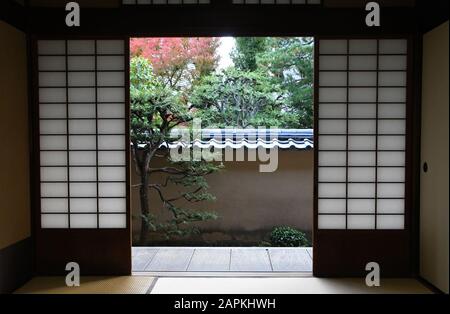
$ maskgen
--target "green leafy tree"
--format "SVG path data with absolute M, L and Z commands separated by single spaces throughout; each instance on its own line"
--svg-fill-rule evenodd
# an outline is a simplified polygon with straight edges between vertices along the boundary
M 231 126 L 237 127 L 260 126 L 286 128 L 313 128 L 313 40 L 309 38 L 251 38 L 236 38 L 236 46 L 232 53 L 232 58 L 235 65 L 219 73 L 214 73 L 203 78 L 192 91 L 190 101 L 196 107 L 201 109 L 197 113 L 212 126 L 218 127 Z
M 190 100 L 193 106 L 198 109 L 197 114 L 210 127 L 224 128 L 228 126 L 244 128 L 252 126 L 281 126 L 286 113 L 282 110 L 284 97 L 283 92 L 278 86 L 263 73 L 256 71 L 244 71 L 234 68 L 230 68 L 221 72 L 205 77 L 201 83 L 194 89 Z
M 257 68 L 257 54 L 264 52 L 267 48 L 267 37 L 239 37 L 235 39 L 236 47 L 232 50 L 231 57 L 236 68 L 245 71 L 255 71 Z
M 286 97 L 284 110 L 291 113 L 290 117 L 297 117 L 286 122 L 286 128 L 313 128 L 313 88 L 314 66 L 313 62 L 314 50 L 313 38 L 267 38 L 265 50 L 257 54 L 257 67 L 271 78 L 274 84 L 280 86 L 285 93 Z
M 184 103 L 180 93 L 166 85 L 160 77 L 154 75 L 151 64 L 146 58 L 136 57 L 131 60 L 130 74 L 131 116 L 131 129 L 132 155 L 140 181 L 138 185 L 140 195 L 141 215 L 141 230 L 139 242 L 144 245 L 147 241 L 149 232 L 163 231 L 167 237 L 187 235 L 193 233 L 198 232 L 198 228 L 190 227 L 190 223 L 209 220 L 218 218 L 216 214 L 208 211 L 195 211 L 177 206 L 177 201 L 186 201 L 190 203 L 196 203 L 214 199 L 213 195 L 207 193 L 208 185 L 204 176 L 217 171 L 219 167 L 203 160 L 199 161 L 177 161 L 171 160 L 168 149 L 161 148 L 162 144 L 171 144 L 175 139 L 171 137 L 171 130 L 182 125 L 188 125 L 193 118 L 191 113 Z M 149 190 L 155 190 L 162 203 L 171 215 L 169 220 L 160 222 L 151 214 L 149 204 Z M 170 183 L 182 186 L 187 191 L 176 197 L 166 197 L 164 190 Z M 153 168 L 152 165 L 155 158 L 166 158 L 171 163 L 166 167 Z M 164 183 L 152 183 L 151 176 L 158 173 L 167 175 Z

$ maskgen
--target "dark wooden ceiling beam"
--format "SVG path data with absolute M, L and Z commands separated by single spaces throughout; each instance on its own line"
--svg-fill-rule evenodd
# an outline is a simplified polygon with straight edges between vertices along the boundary
M 248 35 L 259 36 L 282 35 L 286 36 L 305 35 L 316 35 L 329 36 L 347 34 L 361 35 L 374 34 L 402 34 L 416 32 L 417 18 L 416 11 L 412 8 L 384 8 L 382 12 L 382 26 L 369 28 L 365 24 L 366 12 L 362 9 L 333 9 L 320 7 L 314 8 L 304 7 L 298 8 L 286 6 L 228 6 L 218 7 L 200 6 L 190 7 L 186 6 L 181 8 L 164 6 L 165 7 L 134 7 L 119 9 L 83 9 L 81 15 L 81 26 L 77 28 L 70 28 L 65 25 L 65 11 L 61 9 L 30 9 L 29 29 L 35 34 L 58 35 L 64 34 L 83 35 L 119 35 L 142 36 L 199 36 L 224 35 L 243 36 Z
M 63 8 L 34 8 L 28 9 L 11 0 L 1 0 L 0 5 L 0 18 L 19 29 L 37 34 L 58 35 L 64 34 L 85 35 L 93 34 L 112 35 L 121 34 L 135 36 L 196 36 L 229 35 L 241 36 L 248 35 L 320 35 L 327 36 L 347 34 L 361 35 L 374 34 L 401 34 L 419 32 L 426 32 L 448 20 L 449 0 L 417 0 L 417 7 L 382 7 L 382 26 L 378 28 L 369 28 L 364 24 L 365 14 L 364 8 L 339 8 L 271 5 L 255 6 L 229 5 L 222 2 L 214 2 L 210 5 L 190 6 L 144 6 L 103 9 L 82 8 L 82 27 L 70 30 L 64 23 L 66 13 Z

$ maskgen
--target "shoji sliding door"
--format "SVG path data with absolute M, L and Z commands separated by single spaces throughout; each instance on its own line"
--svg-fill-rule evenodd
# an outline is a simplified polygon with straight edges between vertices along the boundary
M 37 205 L 39 209 L 36 215 L 37 267 L 40 273 L 63 273 L 67 262 L 76 262 L 80 264 L 82 274 L 126 274 L 130 272 L 129 168 L 128 106 L 128 40 L 113 40 L 89 39 L 85 40 L 37 40 L 35 64 L 37 85 L 36 92 L 36 134 L 38 169 L 38 186 Z
M 317 276 L 342 276 L 361 275 L 365 273 L 365 265 L 370 262 L 379 262 L 383 276 L 408 274 L 410 270 L 409 242 L 408 175 L 408 72 L 408 39 L 319 39 L 316 44 L 316 142 L 315 226 L 314 271 Z

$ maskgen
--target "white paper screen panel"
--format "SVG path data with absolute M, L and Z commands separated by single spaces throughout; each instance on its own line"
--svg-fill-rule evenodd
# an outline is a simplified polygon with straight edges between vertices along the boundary
M 39 102 L 41 227 L 52 229 L 82 229 L 127 228 L 126 130 L 125 75 L 125 64 L 126 42 L 121 40 L 38 40 Z
M 318 133 L 318 229 L 355 230 L 370 230 L 405 229 L 405 173 L 407 81 L 407 60 L 408 54 L 407 39 L 358 39 L 344 40 L 319 40 L 318 67 Z

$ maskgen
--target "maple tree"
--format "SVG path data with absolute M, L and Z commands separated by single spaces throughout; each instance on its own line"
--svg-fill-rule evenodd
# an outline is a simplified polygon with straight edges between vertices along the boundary
M 219 43 L 218 38 L 135 38 L 130 41 L 131 58 L 131 137 L 133 144 L 132 155 L 136 165 L 136 169 L 141 181 L 137 186 L 140 190 L 141 216 L 141 232 L 139 240 L 140 244 L 146 244 L 149 231 L 163 231 L 167 237 L 176 236 L 181 236 L 197 232 L 197 228 L 187 228 L 187 224 L 216 218 L 216 214 L 205 211 L 191 211 L 186 208 L 181 208 L 175 204 L 179 199 L 192 203 L 213 199 L 213 196 L 207 193 L 207 183 L 203 177 L 219 169 L 215 165 L 203 162 L 182 162 L 174 163 L 168 155 L 168 151 L 160 148 L 163 143 L 169 143 L 174 140 L 169 136 L 171 129 L 181 125 L 188 126 L 193 117 L 188 105 L 190 91 L 201 78 L 213 72 L 217 66 L 218 58 L 216 53 Z M 149 209 L 149 190 L 156 191 L 164 206 L 171 214 L 171 220 L 159 223 Z M 163 191 L 169 183 L 182 186 L 187 189 L 195 188 L 175 198 L 167 197 Z M 155 169 L 151 168 L 155 157 L 165 158 L 171 166 Z M 167 175 L 166 182 L 162 184 L 149 181 L 152 173 L 163 173 Z
M 198 233 L 198 228 L 187 226 L 191 223 L 199 222 L 218 218 L 215 213 L 202 210 L 190 210 L 186 203 L 190 204 L 213 200 L 214 196 L 208 193 L 208 185 L 204 177 L 217 171 L 221 168 L 204 160 L 177 161 L 172 159 L 167 145 L 176 142 L 179 138 L 171 136 L 171 131 L 181 125 L 190 123 L 193 117 L 189 109 L 183 102 L 179 92 L 173 90 L 161 82 L 161 78 L 155 77 L 150 61 L 142 57 L 131 58 L 130 71 L 131 119 L 131 128 L 132 156 L 140 182 L 133 186 L 139 189 L 141 212 L 141 230 L 139 238 L 139 244 L 146 245 L 148 240 L 149 232 L 155 232 L 162 231 L 167 238 Z M 150 190 L 155 192 L 163 205 L 170 213 L 170 219 L 162 222 L 150 211 Z M 176 185 L 182 187 L 185 191 L 176 197 L 167 195 L 164 190 L 169 185 Z M 154 162 L 158 157 L 167 160 L 167 166 L 155 168 Z M 154 174 L 164 175 L 164 182 L 155 181 Z M 178 201 L 185 202 L 184 206 L 177 205 Z
M 140 56 L 148 60 L 152 66 L 154 74 L 160 77 L 167 86 L 173 89 L 188 91 L 202 76 L 210 74 L 217 67 L 218 58 L 216 51 L 219 45 L 219 39 L 212 37 L 202 37 L 200 38 L 137 38 L 131 39 L 130 48 L 132 57 Z

